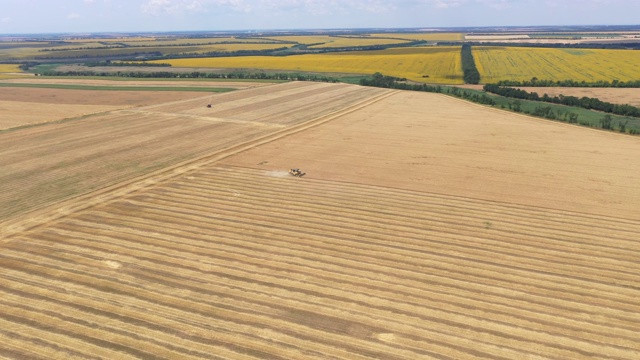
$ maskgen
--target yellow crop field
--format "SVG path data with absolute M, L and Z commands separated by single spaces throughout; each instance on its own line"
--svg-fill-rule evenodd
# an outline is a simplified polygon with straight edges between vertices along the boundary
M 371 34 L 371 36 L 378 37 L 384 37 L 405 39 L 413 41 L 419 40 L 432 41 L 459 41 L 464 39 L 464 34 L 460 33 L 381 33 L 379 34 Z
M 242 68 L 335 73 L 372 74 L 376 72 L 420 82 L 458 84 L 462 83 L 462 74 L 460 56 L 460 47 L 417 47 L 413 48 L 401 48 L 378 51 L 333 53 L 280 57 L 258 56 L 161 60 L 156 62 L 170 63 L 174 67 Z
M 21 72 L 21 71 L 18 66 L 19 65 L 13 64 L 0 64 L 0 73 L 4 73 Z
M 15 64 L 0 64 L 0 79 L 5 79 L 18 77 L 20 75 L 15 75 L 15 73 L 19 73 L 23 71 Z
M 602 80 L 610 81 L 616 79 L 621 81 L 636 80 L 640 79 L 640 52 L 632 50 L 574 49 L 534 48 L 504 47 L 481 47 L 473 47 L 473 54 L 483 83 L 490 83 L 502 80 L 528 80 L 534 77 L 546 80 L 571 80 L 591 82 Z

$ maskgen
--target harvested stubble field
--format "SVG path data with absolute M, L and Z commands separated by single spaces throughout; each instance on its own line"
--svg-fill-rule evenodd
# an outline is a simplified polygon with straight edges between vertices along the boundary
M 59 84 L 76 85 L 101 86 L 105 87 L 112 86 L 123 87 L 127 86 L 134 87 L 175 87 L 180 88 L 184 87 L 188 88 L 199 87 L 242 89 L 255 87 L 269 85 L 269 82 L 252 80 L 244 81 L 239 80 L 235 81 L 216 79 L 192 79 L 188 80 L 172 79 L 171 78 L 162 80 L 143 79 L 133 80 L 129 78 L 113 78 L 109 79 L 89 78 L 81 78 L 37 77 L 39 78 L 25 78 L 5 80 L 1 83 L 16 84 Z M 61 66 L 56 70 L 63 71 L 80 71 L 92 68 L 90 67 L 71 66 Z M 135 71 L 136 67 L 125 67 L 127 71 Z M 160 99 L 164 99 L 162 93 L 156 93 Z M 153 71 L 165 71 L 156 67 Z M 189 72 L 198 71 L 189 68 Z M 107 67 L 112 70 L 115 67 Z M 167 71 L 175 70 L 172 68 Z M 150 70 L 148 67 L 144 70 Z M 113 94 L 117 98 L 117 94 Z M 162 100 L 161 103 L 167 100 Z
M 127 108 L 167 102 L 172 100 L 189 99 L 203 96 L 203 92 L 163 92 L 141 91 L 120 91 L 115 93 L 111 91 L 89 90 L 77 90 L 29 88 L 0 87 L 0 109 L 3 115 L 0 119 L 0 130 L 4 130 L 17 127 L 52 122 Z
M 360 101 L 383 90 L 371 88 L 365 91 L 346 85 L 336 85 L 304 83 L 291 83 L 278 86 L 258 87 L 236 92 L 203 96 L 155 105 L 111 111 L 106 113 L 59 123 L 52 123 L 0 133 L 0 166 L 3 170 L 0 179 L 3 191 L 0 195 L 0 219 L 19 214 L 30 209 L 89 191 L 185 160 L 205 152 L 227 147 L 308 119 L 303 114 L 314 117 L 323 115 L 356 101 Z M 38 106 L 32 106 L 23 113 L 38 112 Z M 210 102 L 214 108 L 206 107 Z
M 150 88 L 163 87 L 184 88 L 191 87 L 218 89 L 243 89 L 267 85 L 267 83 L 251 82 L 231 82 L 209 81 L 205 82 L 171 81 L 125 81 L 90 79 L 31 78 L 23 79 L 4 80 L 0 85 L 7 85 L 20 86 L 24 84 L 39 86 L 53 85 L 91 87 L 106 89 L 113 87 L 124 88 L 132 87 L 132 91 L 122 90 L 118 91 L 69 89 L 32 88 L 5 86 L 0 86 L 0 110 L 4 114 L 0 119 L 0 130 L 4 130 L 17 127 L 52 122 L 84 116 L 129 108 L 204 97 L 202 91 L 146 91 L 134 90 L 138 87 Z
M 592 358 L 637 359 L 640 355 L 640 260 L 640 219 L 638 215 L 640 164 L 633 158 L 640 148 L 636 138 L 517 116 L 433 94 L 395 92 L 378 89 L 326 116 L 311 108 L 307 119 L 274 131 L 268 139 L 247 141 L 221 153 L 213 153 L 169 172 L 162 170 L 139 182 L 96 196 L 90 195 L 42 214 L 40 226 L 13 233 L 0 246 L 0 338 L 3 356 L 17 358 L 177 358 L 296 359 L 319 358 L 364 359 L 468 359 L 573 359 Z M 288 84 L 262 88 L 323 97 L 322 92 L 371 91 L 357 86 Z M 252 107 L 252 96 L 243 97 L 247 107 L 220 102 L 219 117 L 239 121 Z M 199 116 L 200 108 L 177 102 L 174 112 Z M 309 174 L 301 179 L 286 175 L 287 167 L 299 166 Z M 255 89 L 221 95 L 232 103 Z M 266 106 L 266 123 L 287 124 L 267 115 L 274 109 Z M 149 111 L 169 110 L 169 105 L 153 107 Z

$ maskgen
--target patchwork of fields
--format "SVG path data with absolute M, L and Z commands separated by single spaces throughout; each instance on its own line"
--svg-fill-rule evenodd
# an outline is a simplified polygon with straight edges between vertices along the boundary
M 400 48 L 377 51 L 351 52 L 320 54 L 281 57 L 259 56 L 249 56 L 229 58 L 208 58 L 178 59 L 155 61 L 168 63 L 176 67 L 224 68 L 241 69 L 260 69 L 360 74 L 369 75 L 378 72 L 388 75 L 422 82 L 462 84 L 462 71 L 460 55 L 460 47 L 413 47 L 411 48 Z
M 122 54 L 129 54 L 159 52 L 166 54 L 194 54 L 210 52 L 223 52 L 245 50 L 264 50 L 291 47 L 294 43 L 285 44 L 272 42 L 268 39 L 239 39 L 231 37 L 225 38 L 169 39 L 158 38 L 122 39 L 79 39 L 66 41 L 55 45 L 48 42 L 28 42 L 24 43 L 18 42 L 5 43 L 0 52 L 0 60 L 31 59 L 44 59 L 50 57 L 63 57 L 104 56 Z
M 6 194 L 17 192 L 26 203 L 21 216 L 4 213 L 0 218 L 0 356 L 9 358 L 84 359 L 88 358 L 273 359 L 517 359 L 640 358 L 640 325 L 640 215 L 640 170 L 638 138 L 560 124 L 482 107 L 437 94 L 403 92 L 339 84 L 287 83 L 131 109 L 63 124 L 0 133 L 0 166 L 10 172 L 0 182 L 2 209 L 16 202 Z M 93 173 L 83 191 L 64 198 L 62 188 L 42 185 L 48 191 L 27 197 L 23 184 L 51 180 L 64 184 L 64 176 Z M 300 179 L 286 174 L 289 167 L 299 167 L 308 174 Z M 127 174 L 120 169 L 137 163 L 140 168 Z
M 108 72 L 136 72 L 140 71 L 169 72 L 199 71 L 220 72 L 233 70 L 253 72 L 262 70 L 320 73 L 338 76 L 371 75 L 377 72 L 422 83 L 459 85 L 463 83 L 460 46 L 439 46 L 439 44 L 462 44 L 463 40 L 474 41 L 504 42 L 504 46 L 473 46 L 474 57 L 481 76 L 481 83 L 493 83 L 503 80 L 521 81 L 533 78 L 556 81 L 569 80 L 590 82 L 605 81 L 638 81 L 640 77 L 640 54 L 637 50 L 527 47 L 510 46 L 509 42 L 522 43 L 534 42 L 547 43 L 586 43 L 596 41 L 630 43 L 637 42 L 638 33 L 633 32 L 605 33 L 502 33 L 480 34 L 446 33 L 425 31 L 405 33 L 375 33 L 323 32 L 280 35 L 280 32 L 250 35 L 193 37 L 174 36 L 75 38 L 63 38 L 55 42 L 29 41 L 0 41 L 0 62 L 54 62 L 39 66 L 41 74 L 51 70 L 68 71 L 84 66 L 103 65 L 102 67 L 83 67 L 81 71 Z M 146 59 L 154 63 L 170 63 L 175 67 L 134 67 L 104 66 L 122 60 L 133 62 Z M 0 64 L 0 79 L 17 77 L 20 71 L 15 64 Z M 406 47 L 411 41 L 428 41 L 430 46 Z M 375 47 L 382 50 L 361 52 L 362 47 Z M 71 59 L 77 59 L 78 64 L 70 64 Z
M 405 39 L 413 41 L 418 40 L 422 40 L 435 42 L 442 41 L 455 41 L 464 40 L 464 34 L 460 33 L 375 33 L 370 35 L 373 37 L 384 37 Z

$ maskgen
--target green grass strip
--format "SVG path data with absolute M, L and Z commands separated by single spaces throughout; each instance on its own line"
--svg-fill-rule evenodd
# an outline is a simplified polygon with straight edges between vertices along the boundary
M 471 94 L 475 94 L 480 95 L 484 94 L 493 99 L 497 103 L 493 107 L 518 113 L 531 116 L 537 107 L 548 107 L 553 110 L 555 114 L 561 113 L 562 114 L 573 113 L 578 115 L 578 121 L 577 125 L 599 128 L 601 119 L 607 115 L 611 115 L 614 124 L 617 128 L 621 123 L 625 123 L 628 130 L 632 130 L 640 131 L 640 119 L 632 117 L 612 114 L 582 108 L 544 102 L 509 98 L 491 93 L 485 92 L 480 90 L 466 89 L 461 88 L 460 92 L 466 91 Z M 511 109 L 518 100 L 521 111 L 515 111 Z M 548 120 L 567 122 L 562 119 L 553 119 L 545 118 Z

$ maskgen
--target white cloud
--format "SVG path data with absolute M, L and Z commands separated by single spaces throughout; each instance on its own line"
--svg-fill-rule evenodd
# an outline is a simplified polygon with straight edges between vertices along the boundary
M 67 15 L 67 19 L 78 19 L 82 17 L 80 14 L 76 13 L 70 13 Z
M 248 1 L 242 0 L 147 0 L 139 7 L 143 13 L 157 16 L 165 14 L 168 15 L 174 15 L 184 13 L 190 13 L 223 7 L 237 11 L 248 11 L 252 8 Z
M 434 7 L 441 9 L 452 8 L 458 7 L 466 3 L 466 0 L 427 0 L 427 3 L 431 3 Z
M 5 24 L 9 23 L 13 20 L 9 17 L 2 17 L 4 18 L 0 18 L 0 23 Z
M 464 5 L 476 3 L 495 9 L 505 9 L 510 7 L 518 1 L 512 0 L 422 0 L 423 3 L 429 4 L 437 8 L 442 9 L 455 8 L 460 7 Z
M 365 11 L 371 13 L 383 13 L 395 10 L 397 7 L 396 5 L 389 2 L 390 1 L 370 0 L 363 0 L 354 2 L 353 6 L 356 10 Z
M 371 13 L 382 13 L 397 9 L 397 5 L 385 0 L 356 0 L 348 1 L 326 0 L 145 0 L 140 7 L 143 13 L 151 15 L 171 15 L 183 13 L 191 13 L 199 11 L 209 11 L 214 12 L 223 9 L 247 13 L 251 12 L 256 13 L 269 11 L 282 12 L 289 12 L 293 11 L 316 15 L 326 15 L 332 13 L 351 13 L 357 11 Z
M 84 2 L 88 4 L 92 4 L 95 3 L 95 0 L 83 0 Z
M 513 2 L 512 0 L 479 0 L 479 2 L 487 6 L 495 9 L 500 10 L 506 9 L 511 7 Z

